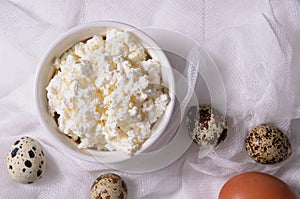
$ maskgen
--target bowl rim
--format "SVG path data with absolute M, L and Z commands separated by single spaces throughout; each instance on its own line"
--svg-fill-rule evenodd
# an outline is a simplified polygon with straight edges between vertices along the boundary
M 161 59 L 159 61 L 164 63 L 164 67 L 167 67 L 170 74 L 168 74 L 168 85 L 169 93 L 170 100 L 167 109 L 169 109 L 166 122 L 164 123 L 160 123 L 160 132 L 155 132 L 154 138 L 147 148 L 142 148 L 153 135 L 150 136 L 136 153 L 137 154 L 142 153 L 157 140 L 160 136 L 165 130 L 167 126 L 171 119 L 172 114 L 174 110 L 175 102 L 175 81 L 174 76 L 171 65 L 165 54 L 159 46 L 149 35 L 138 28 L 128 24 L 122 22 L 105 20 L 100 21 L 95 21 L 79 25 L 72 28 L 68 30 L 62 34 L 56 39 L 52 42 L 44 53 L 38 64 L 37 70 L 35 75 L 34 90 L 34 95 L 36 111 L 38 119 L 42 126 L 45 130 L 54 140 L 60 148 L 64 150 L 73 157 L 89 162 L 116 163 L 126 161 L 132 157 L 127 155 L 123 156 L 120 160 L 108 161 L 103 161 L 103 157 L 100 161 L 97 157 L 91 155 L 87 155 L 79 151 L 75 151 L 70 147 L 65 144 L 49 127 L 48 123 L 44 117 L 42 111 L 42 100 L 40 100 L 40 84 L 42 77 L 42 73 L 45 66 L 45 61 L 50 56 L 52 51 L 63 41 L 70 36 L 75 34 L 85 29 L 96 27 L 112 27 L 117 29 L 134 31 L 134 34 L 141 40 L 146 40 L 151 43 L 151 48 L 154 48 L 156 53 L 158 53 Z M 101 151 L 96 151 L 96 153 L 115 153 L 108 151 L 109 152 Z M 144 48 L 148 48 L 144 46 Z

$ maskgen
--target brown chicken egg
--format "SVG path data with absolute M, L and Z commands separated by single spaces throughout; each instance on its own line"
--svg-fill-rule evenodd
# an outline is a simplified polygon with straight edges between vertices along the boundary
M 296 195 L 293 192 L 284 182 L 277 178 L 268 174 L 263 173 L 259 172 L 249 172 L 237 175 L 227 181 L 223 186 L 219 194 L 219 199 L 297 199 Z

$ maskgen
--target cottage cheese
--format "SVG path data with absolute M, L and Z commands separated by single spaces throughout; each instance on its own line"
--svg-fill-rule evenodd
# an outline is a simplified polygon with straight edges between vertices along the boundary
M 141 146 L 151 135 L 151 127 L 165 111 L 169 102 L 169 98 L 161 84 L 161 67 L 159 62 L 153 59 L 147 59 L 147 55 L 145 50 L 132 33 L 113 29 L 107 32 L 105 41 L 99 34 L 84 42 L 79 42 L 66 52 L 59 58 L 57 58 L 54 65 L 57 71 L 47 87 L 47 92 L 49 111 L 53 117 L 58 116 L 58 126 L 59 130 L 69 136 L 74 140 L 80 142 L 77 148 L 94 148 L 98 150 L 109 151 L 122 151 L 130 154 L 138 150 Z

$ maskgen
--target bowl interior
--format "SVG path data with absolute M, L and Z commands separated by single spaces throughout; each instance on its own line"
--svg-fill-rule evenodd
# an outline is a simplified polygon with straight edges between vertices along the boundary
M 152 130 L 152 135 L 142 146 L 136 153 L 137 154 L 141 153 L 156 141 L 167 126 L 169 120 L 170 120 L 174 105 L 175 99 L 174 93 L 175 87 L 173 72 L 169 62 L 165 55 L 155 42 L 151 38 L 141 31 L 128 25 L 115 22 L 96 22 L 88 24 L 82 25 L 74 28 L 64 34 L 51 46 L 42 59 L 39 65 L 35 85 L 36 99 L 38 114 L 40 121 L 50 134 L 54 137 L 55 141 L 60 142 L 61 147 L 73 156 L 87 161 L 107 163 L 114 163 L 126 160 L 131 157 L 121 152 L 110 152 L 91 150 L 79 150 L 76 143 L 74 142 L 62 133 L 58 131 L 57 125 L 53 117 L 48 113 L 48 102 L 46 94 L 46 88 L 56 69 L 52 65 L 57 57 L 59 57 L 67 50 L 75 44 L 86 39 L 90 38 L 95 35 L 105 35 L 107 30 L 111 28 L 126 30 L 133 32 L 151 57 L 157 60 L 161 63 L 162 84 L 168 88 L 168 93 L 170 97 L 170 101 L 166 111 L 161 118 L 157 121 Z

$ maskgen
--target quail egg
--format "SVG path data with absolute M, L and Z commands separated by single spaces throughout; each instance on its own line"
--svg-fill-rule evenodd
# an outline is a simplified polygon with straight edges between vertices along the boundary
M 287 136 L 282 132 L 274 126 L 266 125 L 261 125 L 252 129 L 248 134 L 245 140 L 245 147 L 249 156 L 256 161 L 262 164 L 273 164 L 281 162 L 286 159 L 290 156 L 292 151 L 290 142 Z
M 118 175 L 116 174 L 110 173 L 106 173 L 108 174 L 104 174 L 97 178 L 90 190 L 90 198 L 93 199 L 105 198 L 116 199 L 126 199 L 127 197 L 127 186 L 123 179 Z
M 22 137 L 13 144 L 10 149 L 7 159 L 7 166 L 8 172 L 12 179 L 20 183 L 29 184 L 34 182 L 42 177 L 45 171 L 46 167 L 46 162 L 44 154 L 40 146 L 34 139 L 27 137 Z
M 192 106 L 188 109 L 187 114 L 187 118 L 186 125 L 194 142 L 201 147 L 209 147 L 213 146 L 214 147 L 218 145 L 223 141 L 224 141 L 227 135 L 227 124 L 224 116 L 220 114 L 217 110 L 213 109 L 210 105 L 200 105 L 198 106 Z

